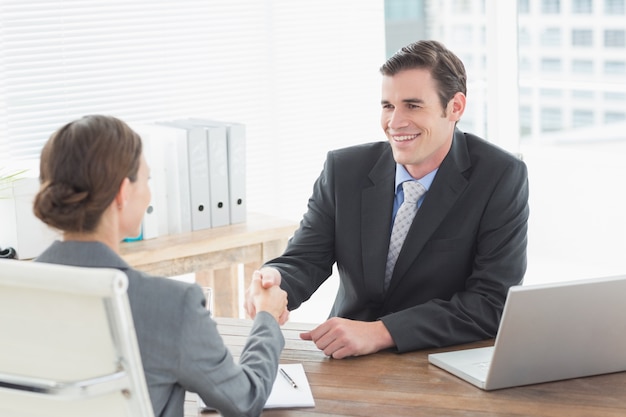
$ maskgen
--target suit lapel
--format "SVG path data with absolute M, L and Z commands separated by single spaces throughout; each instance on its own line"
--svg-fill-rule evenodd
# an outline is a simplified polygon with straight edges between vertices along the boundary
M 387 147 L 376 164 L 371 171 L 368 176 L 371 181 L 371 186 L 363 189 L 361 196 L 361 217 L 362 255 L 365 287 L 368 293 L 378 297 L 382 300 L 385 267 L 390 235 L 391 220 L 393 207 L 395 176 L 395 164 L 390 147 Z
M 468 180 L 463 174 L 471 165 L 464 135 L 460 130 L 456 130 L 450 151 L 442 163 L 430 188 L 412 224 L 397 260 L 393 274 L 388 294 L 392 293 L 395 288 L 407 272 L 411 265 L 421 252 L 432 235 L 446 216 L 468 184 Z

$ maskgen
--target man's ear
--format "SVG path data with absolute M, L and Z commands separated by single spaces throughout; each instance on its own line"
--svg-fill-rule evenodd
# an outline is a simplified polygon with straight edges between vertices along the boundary
M 460 120 L 464 112 L 466 105 L 466 96 L 461 92 L 457 92 L 453 97 L 448 103 L 448 113 L 450 120 L 456 122 Z
M 118 209 L 124 208 L 128 200 L 128 196 L 130 183 L 130 180 L 127 176 L 122 182 L 119 189 L 114 201 Z

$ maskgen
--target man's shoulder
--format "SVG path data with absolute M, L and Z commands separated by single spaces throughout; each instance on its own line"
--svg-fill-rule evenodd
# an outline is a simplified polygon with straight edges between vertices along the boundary
M 473 155 L 482 155 L 505 161 L 520 161 L 520 157 L 507 150 L 472 133 L 463 132 L 463 137 L 467 145 L 468 151 Z
M 490 181 L 494 182 L 498 182 L 504 178 L 514 181 L 518 185 L 527 179 L 527 167 L 521 156 L 508 151 L 488 141 L 473 134 L 468 133 L 464 133 L 461 139 L 466 144 L 457 148 L 456 157 L 456 162 L 459 169 L 467 178 L 471 178 L 479 183 L 484 184 Z M 467 160 L 464 155 L 465 151 L 461 151 L 462 148 L 466 149 Z

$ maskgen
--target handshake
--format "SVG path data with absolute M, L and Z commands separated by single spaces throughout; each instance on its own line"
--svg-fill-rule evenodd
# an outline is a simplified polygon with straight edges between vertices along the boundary
M 311 330 L 300 334 L 300 339 L 314 342 L 317 348 L 324 352 L 328 356 L 337 359 L 341 359 L 346 357 L 366 355 L 396 346 L 389 332 L 381 320 L 370 322 L 353 320 L 339 317 L 332 317 Z M 246 292 L 244 307 L 248 315 L 253 319 L 259 311 L 266 311 L 273 315 L 281 326 L 285 324 L 290 314 L 287 308 L 287 293 L 279 287 L 282 279 L 279 271 L 270 267 L 265 267 L 253 273 L 251 284 Z
M 272 268 L 263 268 L 254 272 L 252 277 L 252 281 L 249 287 L 246 291 L 244 307 L 248 315 L 253 319 L 259 311 L 264 311 L 269 313 L 282 325 L 287 322 L 289 314 L 287 307 L 288 301 L 286 292 L 280 288 L 281 277 L 279 272 Z

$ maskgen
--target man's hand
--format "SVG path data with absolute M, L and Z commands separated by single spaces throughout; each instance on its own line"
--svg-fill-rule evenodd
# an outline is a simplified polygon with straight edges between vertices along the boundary
M 257 288 L 256 286 L 260 283 L 261 288 L 268 289 L 274 286 L 279 287 L 281 282 L 281 276 L 279 271 L 273 268 L 266 267 L 253 272 L 252 281 L 251 285 L 246 291 L 244 305 L 244 309 L 250 318 L 254 318 L 258 310 L 255 301 L 254 295 Z M 285 306 L 284 310 L 278 319 L 280 325 L 282 325 L 288 320 L 289 312 Z
M 382 321 L 366 322 L 334 317 L 328 320 L 311 331 L 299 334 L 302 340 L 312 340 L 320 350 L 321 350 L 327 355 L 336 359 L 340 359 L 351 356 L 358 356 L 365 355 L 377 352 L 381 350 L 395 346 L 392 338 Z

